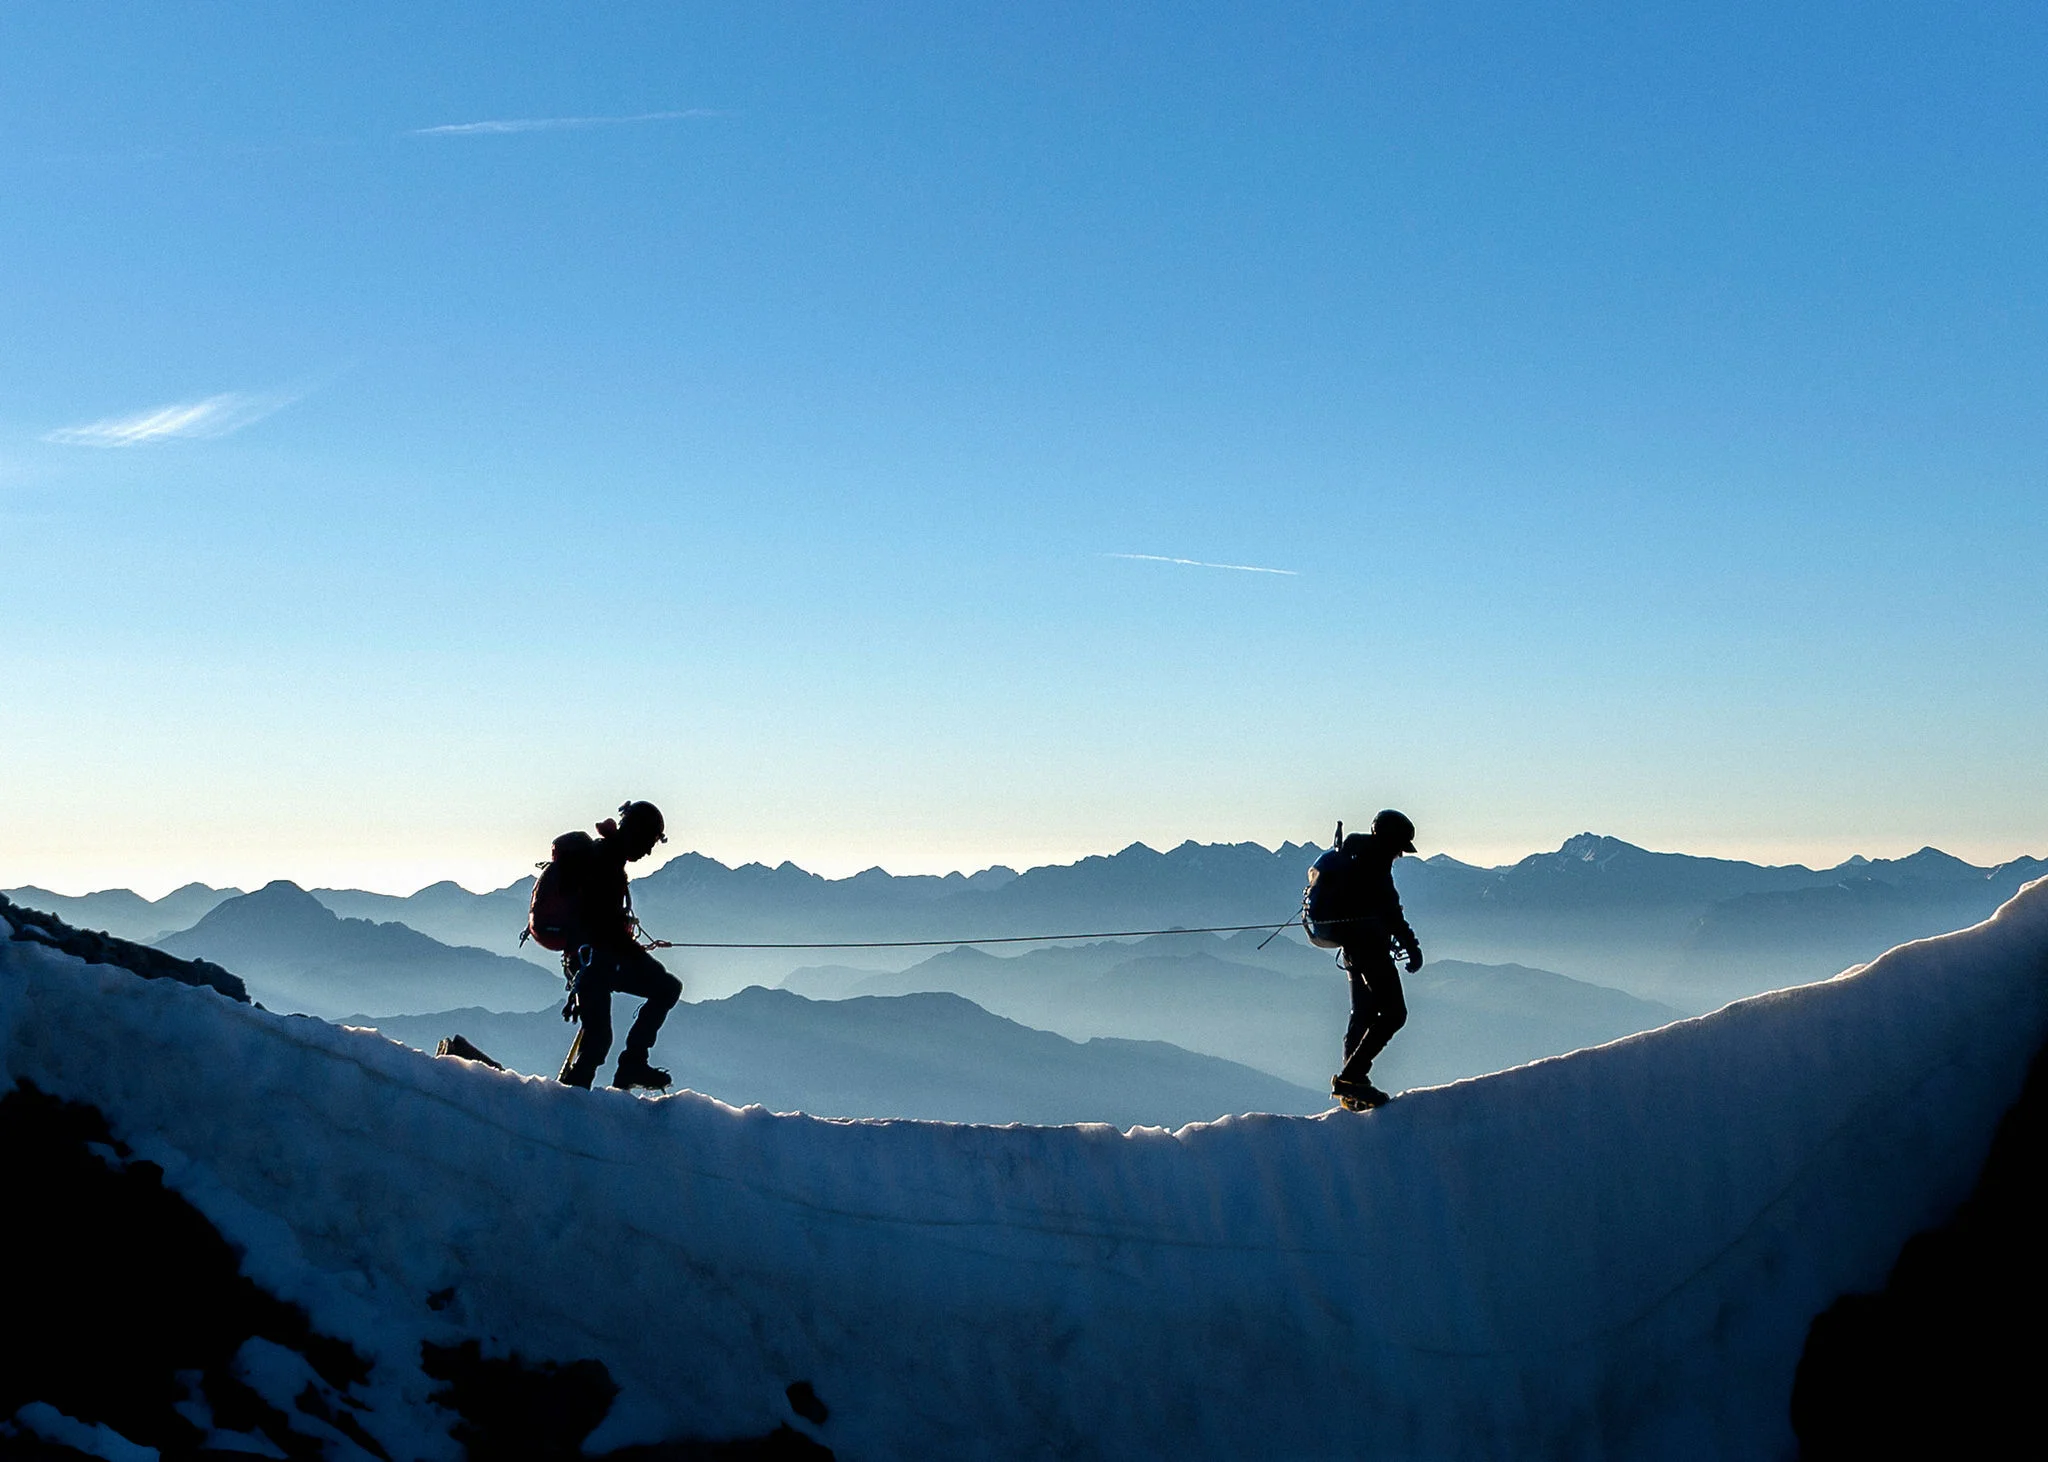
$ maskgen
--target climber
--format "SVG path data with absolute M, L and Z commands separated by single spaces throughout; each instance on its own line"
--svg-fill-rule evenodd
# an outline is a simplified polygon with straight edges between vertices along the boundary
M 564 1084 L 588 1088 L 609 1052 L 613 1035 L 610 997 L 616 992 L 640 997 L 645 1001 L 628 1031 L 611 1086 L 619 1089 L 668 1087 L 671 1074 L 650 1065 L 649 1054 L 665 1018 L 681 997 L 682 984 L 636 941 L 637 922 L 633 915 L 625 865 L 645 856 L 666 839 L 663 814 L 650 802 L 632 800 L 620 806 L 618 819 L 599 822 L 596 839 L 578 830 L 555 839 L 551 860 L 536 881 L 530 908 L 529 931 L 544 947 L 560 951 L 570 988 L 563 1019 L 582 1021 L 558 1078 Z
M 1312 944 L 1337 950 L 1350 987 L 1351 1014 L 1344 1040 L 1344 1062 L 1332 1083 L 1332 1094 L 1349 1110 L 1363 1110 L 1386 1103 L 1389 1095 L 1370 1081 L 1371 1064 L 1406 1021 L 1407 1009 L 1395 954 L 1403 955 L 1408 973 L 1417 972 L 1423 961 L 1420 943 L 1404 916 L 1392 876 L 1393 864 L 1405 853 L 1415 852 L 1415 827 L 1406 816 L 1389 808 L 1376 815 L 1370 833 L 1343 836 L 1340 822 L 1336 844 L 1309 871 L 1302 918 Z

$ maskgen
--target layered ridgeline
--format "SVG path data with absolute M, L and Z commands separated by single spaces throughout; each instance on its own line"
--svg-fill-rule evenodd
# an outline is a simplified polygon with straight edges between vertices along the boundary
M 229 898 L 212 907 L 192 928 L 158 940 L 158 947 L 175 956 L 212 960 L 242 975 L 256 1001 L 276 1009 L 331 1017 L 366 1008 L 402 1012 L 427 1011 L 459 1005 L 485 1005 L 499 1009 L 526 1009 L 560 996 L 562 979 L 530 963 L 474 948 L 451 947 L 402 924 L 341 917 L 296 885 L 279 880 L 252 894 Z
M 1294 936 L 1192 934 L 1036 948 L 1002 956 L 972 947 L 946 950 L 897 973 L 843 966 L 812 967 L 792 972 L 783 988 L 816 997 L 873 997 L 937 990 L 963 995 L 991 1012 L 1079 1040 L 1108 1035 L 1163 1041 L 1254 1067 L 1321 1091 L 1340 1062 L 1349 1009 L 1348 987 L 1329 951 L 1313 950 Z M 1392 1090 L 1462 1079 L 1654 1028 L 1680 1016 L 1675 1008 L 1542 970 L 1435 959 L 1405 981 L 1411 1020 L 1375 1066 L 1377 1078 Z
M 3 896 L 24 907 L 51 913 L 73 926 L 147 944 L 188 928 L 218 904 L 243 892 L 238 888 L 215 888 L 194 881 L 152 901 L 126 888 L 102 890 L 75 896 L 62 895 L 34 885 L 5 890 Z
M 1348 1017 L 1348 989 L 1329 956 L 1282 936 L 1260 951 L 1257 936 L 1181 935 L 1142 941 L 1047 947 L 1003 959 L 972 948 L 950 949 L 898 974 L 828 966 L 796 971 L 779 991 L 757 987 L 680 1007 L 664 1026 L 653 1056 L 696 1088 L 731 1102 L 835 1116 L 899 1116 L 978 1121 L 1101 1121 L 1174 1125 L 1245 1110 L 1310 1111 L 1322 1109 Z M 1412 1020 L 1375 1069 L 1389 1089 L 1439 1084 L 1614 1039 L 1679 1018 L 1671 1008 L 1539 970 L 1437 960 L 1407 981 Z M 559 1068 L 568 1036 L 556 1003 L 528 1014 L 468 1007 L 421 1015 L 358 1014 L 343 1018 L 429 1051 L 458 1032 L 516 1071 L 549 1075 Z M 614 1029 L 624 1030 L 638 1002 L 617 1000 Z
M 1396 881 L 1430 956 L 1489 964 L 1516 964 L 1555 972 L 1697 1013 L 1746 994 L 1832 975 L 1903 940 L 1939 933 L 1982 919 L 2048 864 L 2029 857 L 1986 870 L 1929 849 L 1899 861 L 1856 859 L 1828 871 L 1654 852 L 1588 833 L 1507 867 L 1483 870 L 1443 856 L 1399 861 Z M 652 931 L 673 940 L 856 940 L 973 937 L 1279 923 L 1298 910 L 1306 869 L 1321 849 L 1308 844 L 1187 844 L 1162 853 L 1139 844 L 1112 855 L 1011 874 L 999 868 L 969 877 L 895 878 L 879 870 L 831 881 L 790 865 L 730 868 L 691 853 L 634 881 L 636 903 Z M 721 993 L 748 983 L 774 984 L 818 956 L 693 950 L 686 957 L 702 993 Z M 900 968 L 923 956 L 876 951 L 861 960 L 875 969 Z M 487 897 L 523 918 L 523 888 L 516 886 Z
M 1956 1209 L 2048 1028 L 2048 885 L 2033 886 L 1981 927 L 1899 949 L 1846 977 L 1767 995 L 1605 1046 L 1402 1098 L 1376 1113 L 1245 1117 L 1177 1130 L 843 1122 L 733 1108 L 687 1091 L 661 1100 L 573 1091 L 81 960 L 38 940 L 0 942 L 0 1077 L 48 1132 L 69 1123 L 80 1165 L 129 1163 L 110 1179 L 189 1203 L 241 1251 L 243 1272 L 284 1310 L 246 1302 L 246 1321 L 130 1425 L 161 1425 L 182 1384 L 187 1428 L 290 1428 L 330 1456 L 454 1457 L 449 1406 L 466 1406 L 474 1456 L 508 1446 L 510 1416 L 537 1457 L 646 1442 L 779 1435 L 789 1456 L 813 1437 L 847 1459 L 1034 1456 L 1780 1457 L 1792 1454 L 1792 1382 L 1811 1321 L 1844 1293 L 1882 1285 L 1906 1238 Z M 56 1395 L 18 1398 L 15 1427 L 63 1429 Z M 96 1313 L 110 1341 L 129 1327 Z
M 1431 956 L 1550 970 L 1690 1011 L 1705 1010 L 1737 996 L 1831 975 L 1897 944 L 1979 920 L 2048 865 L 2031 857 L 1984 869 L 1931 849 L 1897 860 L 1853 859 L 1827 871 L 1653 852 L 1589 832 L 1510 866 L 1482 870 L 1446 857 L 1401 860 L 1396 879 Z M 652 933 L 675 940 L 762 941 L 941 939 L 1282 922 L 1296 907 L 1314 845 L 1185 844 L 1163 853 L 1140 845 L 1075 864 L 930 877 L 895 877 L 875 868 L 846 879 L 825 879 L 791 864 L 731 867 L 686 853 L 634 881 L 636 901 Z M 449 945 L 476 947 L 551 967 L 552 957 L 518 943 L 531 879 L 480 895 L 445 881 L 404 897 L 329 888 L 311 892 L 342 917 L 403 924 Z M 187 927 L 234 892 L 193 885 L 151 905 L 123 889 L 64 899 L 38 890 L 13 891 L 26 906 L 47 908 L 80 925 L 148 941 Z M 801 952 L 693 951 L 682 958 L 694 997 L 727 994 L 748 984 L 773 984 L 822 957 Z M 873 951 L 859 961 L 871 970 L 900 970 L 922 955 Z
M 1347 991 L 1330 958 L 1290 937 L 1224 937 L 1201 935 L 1044 947 L 1002 959 L 971 948 L 954 949 L 894 975 L 847 969 L 800 970 L 785 983 L 800 993 L 869 996 L 954 993 L 978 1003 L 862 998 L 823 1008 L 808 1000 L 770 998 L 757 988 L 692 1004 L 669 1021 L 655 1054 L 700 1089 L 727 1100 L 839 1116 L 904 1116 L 951 1120 L 1181 1124 L 1240 1110 L 1319 1110 L 1347 1019 Z M 264 1006 L 371 1026 L 431 1051 L 448 1033 L 463 1032 L 518 1071 L 553 1074 L 566 1042 L 559 973 L 474 948 L 449 947 L 398 923 L 339 917 L 316 897 L 282 880 L 213 905 L 194 927 L 159 941 L 165 952 L 232 968 Z M 1546 972 L 1437 960 L 1411 981 L 1412 1029 L 1381 1064 L 1380 1078 L 1396 1090 L 1479 1074 L 1661 1025 L 1678 1011 Z
M 752 1104 L 828 1117 L 898 1117 L 971 1122 L 1100 1122 L 1175 1126 L 1245 1111 L 1314 1112 L 1329 1106 L 1326 1071 L 1308 1088 L 1248 1066 L 1160 1041 L 1099 1037 L 1076 1040 L 1000 1017 L 955 994 L 926 993 L 820 1002 L 785 991 L 751 987 L 734 995 L 680 1007 L 665 1024 L 653 1056 L 685 1085 L 737 1106 Z M 409 1017 L 354 1017 L 349 1020 L 429 1052 L 456 1033 L 514 1071 L 553 1076 L 563 1062 L 571 1030 L 552 1008 L 527 1015 L 472 1009 Z M 623 1032 L 638 1002 L 620 999 L 614 1026 Z
M 1853 859 L 1827 871 L 1660 853 L 1589 833 L 1506 867 L 1481 869 L 1441 856 L 1400 861 L 1396 879 L 1431 956 L 1550 970 L 1696 1013 L 1742 995 L 1829 976 L 1901 942 L 1980 920 L 2048 864 L 2030 857 L 1983 869 L 1931 849 L 1897 860 Z M 791 864 L 730 867 L 696 854 L 683 854 L 634 881 L 636 901 L 652 933 L 674 940 L 783 942 L 936 939 L 1282 922 L 1295 910 L 1315 845 L 1189 844 L 1161 853 L 1137 843 L 1117 854 L 1027 870 L 897 877 L 876 868 L 845 879 L 826 879 Z M 470 946 L 552 967 L 553 957 L 519 942 L 531 878 L 478 894 L 444 881 L 405 897 L 339 889 L 313 889 L 314 896 L 343 918 L 402 924 L 451 946 Z M 67 898 L 36 889 L 10 891 L 26 906 L 48 909 L 75 924 L 145 941 L 186 928 L 236 892 L 191 885 L 152 904 L 123 889 Z M 748 984 L 773 985 L 822 957 L 797 951 L 692 951 L 681 958 L 693 998 L 730 993 Z M 870 970 L 900 970 L 923 956 L 874 950 L 859 961 Z

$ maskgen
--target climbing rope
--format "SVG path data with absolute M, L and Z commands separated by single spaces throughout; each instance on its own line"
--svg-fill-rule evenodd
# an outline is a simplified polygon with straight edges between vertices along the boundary
M 1262 949 L 1280 932 L 1301 923 L 1298 915 L 1280 923 L 1237 926 L 1212 926 L 970 938 L 858 941 L 766 942 L 710 941 L 675 941 L 647 938 L 641 929 L 640 946 L 647 949 L 804 950 L 951 947 L 1080 940 L 1139 938 L 1186 934 L 1222 934 L 1266 931 L 1268 937 L 1257 947 Z M 1371 921 L 1365 918 L 1337 918 L 1317 921 L 1320 925 Z
M 955 939 L 789 942 L 751 942 L 642 940 L 643 948 L 775 950 L 906 948 L 973 946 L 996 944 L 1149 937 L 1179 934 L 1234 933 L 1264 931 L 1276 933 L 1298 922 L 1298 917 L 1279 924 L 1156 929 Z

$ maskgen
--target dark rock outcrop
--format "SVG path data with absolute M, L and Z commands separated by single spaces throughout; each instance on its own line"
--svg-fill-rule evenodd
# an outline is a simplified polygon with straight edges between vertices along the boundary
M 11 1185 L 0 1211 L 0 1252 L 15 1256 L 5 1312 L 18 1344 L 0 1371 L 0 1425 L 25 1405 L 39 1401 L 86 1425 L 103 1426 L 173 1462 L 250 1455 L 207 1446 L 216 1433 L 261 1437 L 294 1462 L 325 1458 L 343 1436 L 374 1458 L 390 1459 L 361 1393 L 372 1364 L 347 1343 L 317 1332 L 303 1309 L 271 1294 L 240 1272 L 241 1255 L 196 1208 L 165 1187 L 159 1166 L 133 1158 L 95 1107 L 54 1097 L 23 1081 L 0 1098 L 0 1169 Z M 583 1458 L 582 1443 L 608 1412 L 618 1389 L 600 1361 L 540 1362 L 485 1356 L 477 1340 L 423 1348 L 422 1369 L 445 1387 L 434 1399 L 454 1414 L 451 1432 L 474 1462 Z M 602 1454 L 614 1462 L 830 1462 L 831 1450 L 786 1424 L 758 1437 L 723 1440 L 680 1439 Z M 251 1338 L 265 1340 L 303 1358 L 308 1379 L 287 1407 L 258 1393 L 238 1370 L 237 1359 Z M 0 1430 L 0 1458 L 73 1458 L 86 1455 L 15 1428 Z M 825 1415 L 808 1385 L 791 1386 L 792 1407 L 816 1423 Z
M 78 1421 L 104 1426 L 171 1459 L 203 1456 L 208 1427 L 266 1437 L 289 1458 L 320 1457 L 326 1452 L 325 1423 L 377 1457 L 386 1452 L 355 1417 L 352 1390 L 368 1377 L 369 1364 L 346 1343 L 314 1332 L 305 1311 L 264 1291 L 240 1272 L 240 1256 L 201 1213 L 164 1186 L 159 1166 L 130 1158 L 95 1107 L 55 1098 L 24 1082 L 0 1098 L 0 1169 L 9 1179 L 9 1199 L 0 1205 L 0 1251 L 15 1258 L 8 1281 L 7 1309 L 21 1342 L 0 1372 L 0 1418 L 31 1402 L 45 1402 Z M 302 1356 L 315 1376 L 295 1401 L 296 1417 L 261 1396 L 236 1373 L 235 1357 L 252 1337 L 264 1339 Z
M 2048 1293 L 2048 1047 L 2035 1057 L 2020 1098 L 2000 1124 L 1977 1187 L 1950 1222 L 1909 1239 L 1881 1293 L 1846 1295 L 1815 1319 L 1796 1375 L 1790 1414 L 1804 1462 L 1891 1457 L 1982 1457 L 2043 1455 L 2048 1439 L 2036 1388 L 2048 1361 L 2048 1335 L 2040 1323 Z
M 211 988 L 239 1002 L 249 1003 L 244 981 L 219 965 L 203 959 L 182 959 L 146 945 L 100 932 L 76 929 L 55 916 L 21 907 L 0 895 L 0 914 L 11 927 L 13 940 L 39 942 L 92 964 L 112 964 L 149 979 L 168 979 L 188 985 Z
M 584 1452 L 583 1443 L 606 1415 L 619 1390 L 601 1361 L 532 1362 L 517 1354 L 489 1357 L 475 1340 L 451 1346 L 423 1345 L 422 1370 L 445 1385 L 431 1398 L 460 1416 L 452 1430 L 471 1462 L 567 1462 L 594 1456 L 598 1462 L 831 1462 L 833 1451 L 785 1423 L 762 1436 L 713 1441 L 692 1439 L 628 1446 L 597 1455 Z M 825 1411 L 808 1382 L 795 1382 L 788 1391 L 793 1409 L 813 1424 L 823 1424 Z
M 430 1398 L 459 1416 L 451 1432 L 473 1462 L 540 1462 L 581 1457 L 583 1442 L 608 1412 L 619 1390 L 604 1364 L 594 1360 L 529 1362 L 520 1356 L 486 1357 L 474 1339 L 451 1346 L 423 1343 L 421 1362 L 424 1373 L 444 1386 Z
M 505 1070 L 504 1065 L 481 1050 L 459 1033 L 440 1040 L 435 1054 L 442 1057 L 453 1057 L 477 1063 L 499 1071 Z

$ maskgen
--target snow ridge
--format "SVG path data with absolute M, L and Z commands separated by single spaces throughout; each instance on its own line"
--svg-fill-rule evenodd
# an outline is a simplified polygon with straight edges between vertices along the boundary
M 385 1401 L 366 1424 L 398 1455 L 447 1455 L 430 1424 L 418 1344 L 476 1336 L 535 1358 L 600 1358 L 623 1389 L 592 1449 L 666 1437 L 758 1435 L 787 1419 L 786 1387 L 807 1379 L 831 1409 L 817 1435 L 844 1458 L 1160 1455 L 1377 1458 L 1791 1456 L 1791 1380 L 1810 1319 L 1843 1291 L 1880 1285 L 1904 1240 L 1960 1203 L 2048 1025 L 2048 880 L 1970 930 L 1904 946 L 1833 981 L 1758 997 L 1605 1046 L 1405 1097 L 1374 1115 L 1246 1116 L 1169 1131 L 832 1121 L 729 1107 L 689 1091 L 657 1101 L 578 1091 L 414 1052 L 372 1034 L 267 1012 L 23 943 L 0 944 L 0 1074 L 103 1109 L 120 1135 L 248 1252 L 248 1272 L 373 1358 Z

